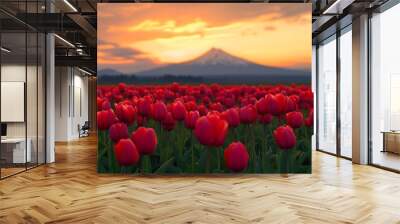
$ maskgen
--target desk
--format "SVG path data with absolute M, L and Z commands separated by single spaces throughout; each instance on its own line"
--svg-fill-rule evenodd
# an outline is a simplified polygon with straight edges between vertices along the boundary
M 383 137 L 383 151 L 381 152 L 390 152 L 398 154 L 400 154 L 400 132 L 398 131 L 384 131 L 383 133 L 382 131 Z
M 30 138 L 27 138 L 25 143 L 25 138 L 4 138 L 6 139 L 1 139 L 2 154 L 3 159 L 4 159 L 9 163 L 22 163 L 31 162 L 31 145 L 32 143 Z M 28 143 L 25 152 L 25 148 L 26 142 Z

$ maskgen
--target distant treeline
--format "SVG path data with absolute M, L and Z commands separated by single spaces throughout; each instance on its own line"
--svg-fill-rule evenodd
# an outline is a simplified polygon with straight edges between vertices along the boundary
M 147 76 L 125 75 L 107 75 L 103 74 L 98 76 L 98 82 L 101 84 L 116 84 L 121 82 L 129 84 L 163 84 L 175 82 L 180 83 L 188 83 L 192 84 L 209 83 L 234 84 L 262 84 L 266 83 L 273 84 L 281 83 L 283 84 L 287 83 L 288 84 L 292 83 L 307 84 L 311 84 L 311 75 L 243 75 L 241 76 L 237 75 L 233 76 L 227 75 L 220 75 L 200 76 L 202 77 L 186 75 L 186 76 L 167 75 L 159 76 Z

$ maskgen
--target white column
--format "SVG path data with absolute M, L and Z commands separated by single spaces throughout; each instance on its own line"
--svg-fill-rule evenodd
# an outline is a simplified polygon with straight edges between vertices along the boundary
M 46 103 L 46 147 L 46 163 L 51 163 L 55 161 L 55 147 L 54 143 L 55 123 L 55 43 L 53 34 L 47 34 L 46 39 L 46 50 L 47 48 L 46 57 L 46 61 L 47 65 L 46 70 Z
M 353 33 L 352 36 L 352 71 L 353 75 L 352 86 L 352 93 L 353 97 L 352 104 L 352 159 L 354 163 L 361 164 L 367 164 L 368 160 L 368 15 L 362 15 L 354 19 L 353 20 L 352 29 Z

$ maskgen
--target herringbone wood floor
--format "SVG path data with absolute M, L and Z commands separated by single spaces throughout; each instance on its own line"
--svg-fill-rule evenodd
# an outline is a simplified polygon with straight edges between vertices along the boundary
M 251 175 L 208 177 L 141 177 L 117 175 L 97 175 L 96 170 L 96 147 L 95 138 L 91 137 L 80 141 L 57 145 L 57 163 L 40 167 L 10 178 L 0 181 L 0 223 L 211 223 L 361 223 L 400 223 L 400 175 L 375 168 L 366 166 L 353 165 L 348 161 L 317 152 L 313 156 L 313 175 L 292 175 L 288 177 L 276 175 Z

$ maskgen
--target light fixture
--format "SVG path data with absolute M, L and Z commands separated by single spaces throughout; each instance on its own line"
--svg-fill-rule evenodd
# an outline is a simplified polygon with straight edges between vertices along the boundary
M 356 0 L 337 0 L 327 8 L 322 14 L 325 15 L 334 14 L 339 15 L 337 14 L 342 14 L 344 9 L 353 3 Z
M 92 73 L 89 72 L 85 70 L 78 67 L 78 71 L 79 70 L 84 73 L 90 76 L 92 76 Z
M 73 48 L 75 48 L 75 45 L 65 39 L 60 36 L 56 34 L 53 35 L 58 38 L 58 39 L 62 41 L 66 44 Z
M 78 12 L 78 10 L 67 0 L 63 0 L 65 4 L 69 6 L 74 12 Z
M 7 53 L 10 53 L 12 51 L 6 48 L 2 47 L 0 48 L 2 52 L 3 51 Z

